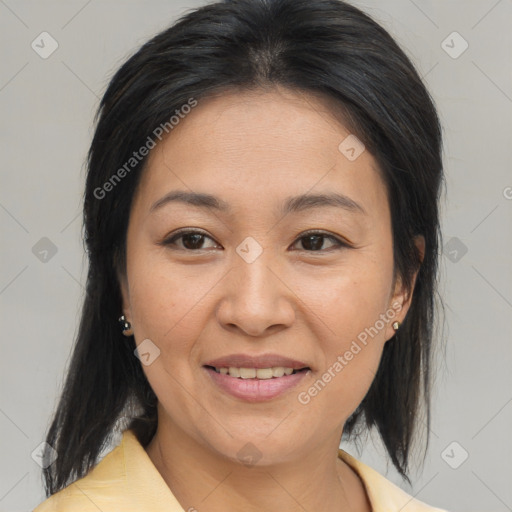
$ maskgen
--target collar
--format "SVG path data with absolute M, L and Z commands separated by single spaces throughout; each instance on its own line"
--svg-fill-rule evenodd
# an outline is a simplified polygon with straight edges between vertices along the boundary
M 52 496 L 36 508 L 33 512 L 95 512 L 99 510 L 106 512 L 121 510 L 125 512 L 139 512 L 149 510 L 153 512 L 184 512 L 176 498 L 131 430 L 127 430 L 123 434 L 120 444 L 104 457 L 88 474 Z M 342 449 L 338 449 L 338 456 L 350 466 L 360 477 L 365 487 L 373 512 L 447 512 L 429 506 L 415 499 L 372 468 L 363 463 Z

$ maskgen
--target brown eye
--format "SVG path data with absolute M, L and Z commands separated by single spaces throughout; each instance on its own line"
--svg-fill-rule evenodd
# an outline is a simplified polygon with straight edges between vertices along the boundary
M 205 240 L 208 239 L 213 241 L 213 239 L 204 233 L 200 231 L 192 231 L 183 231 L 176 234 L 162 242 L 162 245 L 167 246 L 176 246 L 177 249 L 189 250 L 191 251 L 202 250 L 206 249 L 204 245 Z M 181 240 L 181 244 L 177 243 L 178 240 Z
M 303 250 L 310 252 L 321 252 L 322 250 L 326 250 L 343 247 L 348 247 L 348 245 L 334 236 L 323 232 L 310 232 L 298 239 L 298 243 L 300 240 L 302 243 Z M 326 239 L 335 243 L 332 247 L 326 249 L 322 249 L 323 246 Z

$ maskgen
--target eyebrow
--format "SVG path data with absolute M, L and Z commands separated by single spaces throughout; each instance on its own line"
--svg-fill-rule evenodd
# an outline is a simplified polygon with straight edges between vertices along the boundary
M 326 194 L 304 194 L 287 198 L 278 212 L 283 215 L 299 212 L 306 210 L 315 208 L 332 207 L 340 208 L 350 212 L 367 215 L 366 211 L 361 205 L 345 195 L 337 193 L 330 193 Z M 150 213 L 166 205 L 176 202 L 183 203 L 202 208 L 213 209 L 217 211 L 229 214 L 232 211 L 229 203 L 215 196 L 208 194 L 183 191 L 177 191 L 170 192 L 155 202 L 150 208 Z

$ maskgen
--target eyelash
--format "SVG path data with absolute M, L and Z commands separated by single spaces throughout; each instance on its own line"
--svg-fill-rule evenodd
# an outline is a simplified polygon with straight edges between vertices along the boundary
M 314 251 L 312 250 L 303 249 L 300 251 L 311 253 L 322 253 L 334 250 L 338 250 L 351 247 L 349 244 L 338 238 L 324 231 L 315 230 L 311 230 L 301 234 L 294 243 L 293 245 L 302 239 L 314 235 L 321 236 L 336 243 L 336 246 L 327 249 Z M 216 241 L 204 232 L 199 230 L 192 230 L 186 229 L 173 234 L 172 236 L 165 239 L 159 245 L 167 247 L 175 245 L 175 241 L 186 235 L 193 234 L 201 235 L 214 241 Z M 191 249 L 170 247 L 174 250 L 181 250 L 189 252 L 198 252 L 210 249 Z

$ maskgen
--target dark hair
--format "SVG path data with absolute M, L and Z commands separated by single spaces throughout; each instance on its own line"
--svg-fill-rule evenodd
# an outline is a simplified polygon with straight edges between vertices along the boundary
M 353 437 L 359 425 L 361 431 L 376 427 L 395 467 L 406 481 L 410 451 L 423 403 L 426 409 L 427 444 L 430 421 L 430 393 L 437 287 L 438 253 L 441 237 L 438 214 L 438 202 L 443 179 L 441 129 L 434 103 L 410 60 L 384 28 L 352 5 L 336 0 L 228 0 L 201 7 L 182 16 L 175 24 L 143 45 L 113 76 L 102 99 L 95 119 L 96 129 L 88 156 L 88 169 L 84 199 L 84 237 L 89 258 L 88 275 L 80 325 L 63 391 L 46 439 L 58 453 L 58 459 L 44 471 L 48 497 L 87 473 L 107 446 L 115 425 L 130 403 L 140 407 L 140 413 L 130 423 L 143 447 L 147 445 L 157 429 L 157 400 L 134 353 L 134 340 L 123 337 L 118 321 L 122 305 L 118 276 L 125 275 L 125 242 L 131 204 L 147 158 L 142 159 L 113 184 L 109 193 L 98 193 L 131 158 L 161 126 L 169 126 L 169 118 L 187 102 L 226 92 L 258 90 L 281 86 L 307 94 L 320 94 L 340 113 L 340 121 L 363 142 L 378 163 L 386 184 L 391 212 L 395 271 L 410 291 L 413 273 L 420 267 L 409 312 L 395 337 L 385 345 L 378 371 L 365 398 L 345 424 L 343 436 Z M 412 238 L 419 233 L 425 237 L 426 249 L 422 264 Z

